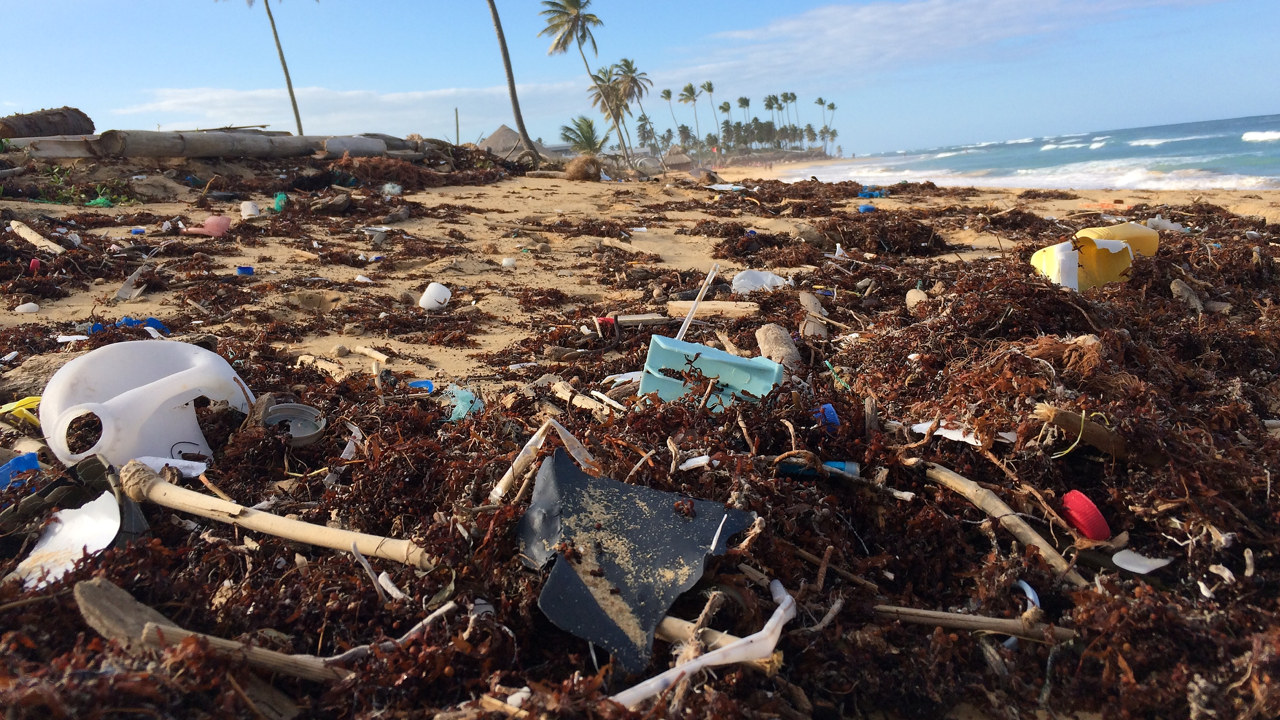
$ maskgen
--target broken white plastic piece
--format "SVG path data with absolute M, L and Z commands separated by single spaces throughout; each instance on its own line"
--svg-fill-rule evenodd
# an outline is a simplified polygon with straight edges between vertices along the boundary
M 119 530 L 121 520 L 119 506 L 113 492 L 104 492 L 101 496 L 79 508 L 58 511 L 31 552 L 6 579 L 21 579 L 26 589 L 36 589 L 58 580 L 83 557 L 96 554 L 110 545 Z
M 1173 558 L 1150 558 L 1126 549 L 1118 552 L 1112 556 L 1112 561 L 1116 566 L 1129 571 L 1141 574 L 1146 574 L 1164 567 L 1173 562 Z
M 196 478 L 207 471 L 207 464 L 202 462 L 151 456 L 140 456 L 135 459 L 147 466 L 156 473 L 160 473 L 166 465 L 176 468 L 185 478 Z
M 952 440 L 969 444 L 978 447 L 982 447 L 982 442 L 975 433 L 969 430 L 963 425 L 944 421 L 940 423 L 934 434 Z M 1017 440 L 1016 432 L 1004 431 L 996 433 L 995 439 L 1000 442 L 1013 443 Z M 931 426 L 931 422 L 913 424 L 910 429 L 914 432 L 920 434 L 926 434 Z
M 796 616 L 795 602 L 778 580 L 770 581 L 771 594 L 778 607 L 761 631 L 703 655 L 685 664 L 674 667 L 631 688 L 615 695 L 610 699 L 632 709 L 642 702 L 665 691 L 685 677 L 709 667 L 746 662 L 769 657 L 773 652 L 780 638 L 783 626 Z

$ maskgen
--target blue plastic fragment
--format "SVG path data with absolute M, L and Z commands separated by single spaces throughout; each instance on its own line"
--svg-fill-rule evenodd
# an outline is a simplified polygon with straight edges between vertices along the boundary
M 799 462 L 791 463 L 785 461 L 777 466 L 780 472 L 788 475 L 799 476 L 812 476 L 817 474 L 815 469 Z M 823 466 L 853 475 L 860 475 L 860 465 L 855 461 L 824 461 Z
M 432 381 L 428 380 L 415 380 L 407 383 L 408 388 L 423 389 L 427 393 L 434 392 L 434 385 Z
M 872 212 L 876 210 L 876 206 L 869 204 L 863 204 L 858 207 L 858 213 L 867 213 Z
M 14 475 L 21 473 L 40 469 L 38 455 L 33 452 L 18 455 L 0 467 L 0 490 L 7 489 L 11 485 Z M 17 486 L 21 486 L 20 481 Z
M 815 419 L 819 420 L 825 430 L 829 432 L 834 432 L 841 424 L 835 409 L 832 404 L 826 403 L 813 410 L 813 415 Z
M 717 380 L 717 388 L 709 397 L 708 408 L 715 412 L 720 412 L 737 398 L 760 399 L 780 384 L 783 374 L 782 366 L 766 358 L 742 358 L 718 349 L 655 335 L 651 339 L 638 392 L 641 396 L 656 392 L 662 401 L 673 401 L 695 391 L 701 392 L 706 388 L 693 388 L 677 377 L 670 377 L 664 371 L 678 375 L 695 367 L 703 376 Z

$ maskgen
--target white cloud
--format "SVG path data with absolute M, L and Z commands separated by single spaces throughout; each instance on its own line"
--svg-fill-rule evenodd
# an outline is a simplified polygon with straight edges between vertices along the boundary
M 757 81 L 794 82 L 799 74 L 813 79 L 871 73 L 948 59 L 1005 57 L 1028 52 L 1028 43 L 1051 35 L 1078 31 L 1148 8 L 1213 4 L 1224 0 L 910 0 L 906 2 L 882 1 L 870 4 L 824 6 L 753 29 L 715 34 L 729 46 L 713 52 L 703 65 L 686 70 L 700 76 L 713 72 L 748 84 Z

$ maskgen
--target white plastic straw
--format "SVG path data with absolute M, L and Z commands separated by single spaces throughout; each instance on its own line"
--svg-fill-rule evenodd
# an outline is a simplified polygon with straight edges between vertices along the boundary
M 610 698 L 629 708 L 633 708 L 642 702 L 665 691 L 685 677 L 708 667 L 745 662 L 765 658 L 773 653 L 782 631 L 783 626 L 796 615 L 795 602 L 777 579 L 770 582 L 771 594 L 778 607 L 761 631 L 724 647 L 701 656 L 685 664 L 670 669 Z
M 718 263 L 716 263 L 709 272 L 703 283 L 697 296 L 690 308 L 688 313 L 674 339 L 682 342 L 689 328 L 699 306 L 719 269 Z

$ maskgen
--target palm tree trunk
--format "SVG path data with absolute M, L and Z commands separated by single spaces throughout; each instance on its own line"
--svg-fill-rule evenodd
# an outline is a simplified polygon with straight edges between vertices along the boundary
M 494 0 L 488 0 L 489 7 L 500 48 L 513 112 L 518 134 L 525 147 L 532 155 L 534 170 L 541 164 L 541 159 L 535 145 L 528 135 L 523 119 L 518 99 L 516 86 L 507 46 L 499 15 Z
M 578 42 L 578 48 L 585 68 L 589 77 L 592 78 L 592 84 L 600 90 L 601 95 L 601 99 L 606 108 L 606 114 L 609 115 L 618 137 L 620 147 L 623 153 L 624 161 L 629 167 L 633 167 L 627 151 L 627 143 L 619 126 L 616 114 L 605 89 L 600 87 L 595 81 L 588 62 L 585 57 L 581 42 Z
M 289 72 L 278 34 L 272 11 L 270 10 L 269 0 L 264 0 L 264 6 L 268 15 L 275 43 L 284 74 L 287 88 L 296 122 L 298 135 L 301 136 L 304 134 L 297 103 Z
M 674 113 L 674 107 L 672 101 L 668 99 L 669 108 L 673 121 L 674 128 L 673 129 L 678 131 L 679 124 Z

